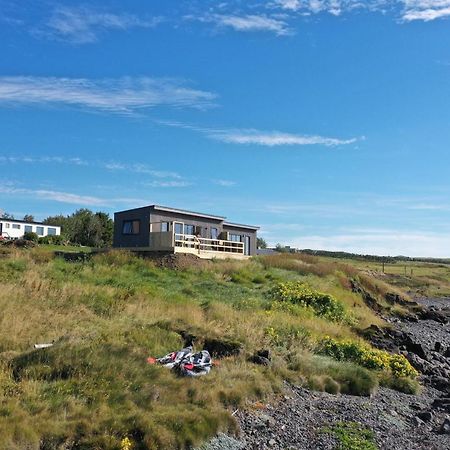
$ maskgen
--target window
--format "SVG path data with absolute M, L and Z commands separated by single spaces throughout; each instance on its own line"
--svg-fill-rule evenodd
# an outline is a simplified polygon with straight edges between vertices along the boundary
M 24 228 L 24 232 L 27 233 L 34 231 L 32 230 L 32 226 L 30 225 L 25 225 Z
M 211 239 L 218 239 L 219 233 L 217 228 L 211 228 Z
M 169 230 L 169 222 L 161 222 L 161 232 L 168 232 Z
M 40 226 L 37 226 L 36 228 L 36 232 L 38 236 L 43 236 L 44 234 L 44 227 Z
M 12 224 L 12 228 L 15 229 L 20 229 L 21 228 L 20 224 Z
M 132 235 L 139 234 L 140 230 L 140 220 L 125 220 L 127 221 L 123 221 L 123 224 L 122 233 L 128 235 Z
M 10 228 L 10 224 L 8 223 L 3 224 L 5 225 L 5 228 Z
M 183 234 L 183 224 L 181 223 L 175 223 L 175 234 Z
M 241 235 L 234 234 L 230 234 L 229 239 L 230 241 L 237 242 L 241 242 Z
M 245 255 L 250 255 L 250 246 L 251 241 L 250 236 L 244 236 L 244 251 Z
M 47 230 L 47 235 L 53 236 L 51 235 L 56 235 L 56 228 L 49 227 Z
M 184 228 L 184 233 L 188 235 L 194 235 L 194 225 L 190 225 L 186 224 Z

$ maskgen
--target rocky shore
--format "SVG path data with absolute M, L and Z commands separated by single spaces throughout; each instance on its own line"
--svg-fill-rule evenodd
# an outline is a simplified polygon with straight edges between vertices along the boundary
M 286 384 L 285 393 L 277 402 L 252 411 L 237 411 L 235 415 L 242 431 L 239 441 L 222 435 L 209 444 L 208 449 L 280 449 L 321 450 L 353 447 L 340 447 L 342 440 L 355 435 L 361 439 L 361 446 L 356 448 L 408 450 L 441 450 L 450 449 L 450 299 L 419 299 L 414 313 L 402 319 L 390 319 L 392 327 L 388 330 L 372 327 L 366 331 L 366 336 L 379 348 L 402 353 L 421 374 L 419 379 L 424 388 L 416 395 L 409 395 L 382 387 L 370 398 L 314 392 L 303 388 Z

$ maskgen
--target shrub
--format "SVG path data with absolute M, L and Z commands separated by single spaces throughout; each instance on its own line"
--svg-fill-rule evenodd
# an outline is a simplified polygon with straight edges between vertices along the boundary
M 50 235 L 39 238 L 38 242 L 39 244 L 43 244 L 62 245 L 66 243 L 65 238 L 61 235 Z
M 410 377 L 415 377 L 419 374 L 410 364 L 408 360 L 403 355 L 391 354 L 385 351 L 374 349 L 365 344 L 359 343 L 349 340 L 338 341 L 328 337 L 321 342 L 319 349 L 319 353 L 332 357 L 337 360 L 342 361 L 351 361 L 369 369 L 384 371 L 390 372 L 395 378 Z
M 304 283 L 298 282 L 288 282 L 284 283 L 279 283 L 271 292 L 272 297 L 279 301 L 288 302 L 308 308 L 312 308 L 315 314 L 336 322 L 348 321 L 349 319 L 345 312 L 344 306 L 339 301 L 329 294 L 319 292 L 312 289 Z
M 26 232 L 23 237 L 24 240 L 26 240 L 34 242 L 38 242 L 39 238 L 37 234 L 34 232 Z

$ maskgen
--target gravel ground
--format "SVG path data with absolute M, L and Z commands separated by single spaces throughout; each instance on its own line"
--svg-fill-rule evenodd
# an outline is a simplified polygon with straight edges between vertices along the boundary
M 379 449 L 402 450 L 450 450 L 450 434 L 441 434 L 441 427 L 445 420 L 450 420 L 450 407 L 438 409 L 432 405 L 434 400 L 445 397 L 444 393 L 435 389 L 429 385 L 425 385 L 419 395 L 409 395 L 385 388 L 381 388 L 371 397 L 360 397 L 316 392 L 286 383 L 284 395 L 272 403 L 261 408 L 255 408 L 237 412 L 235 416 L 240 426 L 241 434 L 238 440 L 221 434 L 204 447 L 204 450 L 272 449 L 277 450 L 328 450 L 341 448 L 335 436 L 329 430 L 341 422 L 355 422 L 374 433 L 374 439 Z M 450 325 L 428 320 L 420 320 L 416 322 L 395 323 L 395 327 L 411 336 L 414 341 L 432 350 L 437 342 L 450 349 Z M 441 309 L 450 307 L 450 299 L 417 299 L 427 308 Z

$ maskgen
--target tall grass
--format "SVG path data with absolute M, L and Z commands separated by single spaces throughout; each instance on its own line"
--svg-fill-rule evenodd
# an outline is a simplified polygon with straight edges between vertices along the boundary
M 315 315 L 305 308 L 290 310 L 274 308 L 268 294 L 275 284 L 286 279 L 300 280 L 339 298 L 347 307 L 356 311 L 357 326 L 362 327 L 378 320 L 357 295 L 345 289 L 335 273 L 327 269 L 327 276 L 283 269 L 281 259 L 268 264 L 260 260 L 243 262 L 223 261 L 181 271 L 158 268 L 152 262 L 121 251 L 98 255 L 87 262 L 68 262 L 38 249 L 1 252 L 0 325 L 0 430 L 3 448 L 12 449 L 102 448 L 118 449 L 122 440 L 127 436 L 136 448 L 185 448 L 199 443 L 218 432 L 236 432 L 236 425 L 230 411 L 250 401 L 265 398 L 282 389 L 283 378 L 304 383 L 316 389 L 365 394 L 375 388 L 370 373 L 361 368 L 311 355 L 318 341 L 326 335 L 338 339 L 357 339 L 354 330 L 344 323 L 337 323 Z M 178 378 L 164 368 L 146 365 L 147 355 L 158 356 L 183 346 L 181 330 L 194 335 L 196 347 L 200 349 L 206 339 L 233 340 L 242 346 L 241 354 L 223 359 L 207 377 L 195 380 Z M 248 362 L 249 356 L 263 348 L 271 350 L 273 363 L 269 368 Z M 312 257 L 301 260 L 287 258 L 288 264 L 321 264 Z M 43 350 L 33 350 L 33 343 L 53 343 L 53 347 Z

